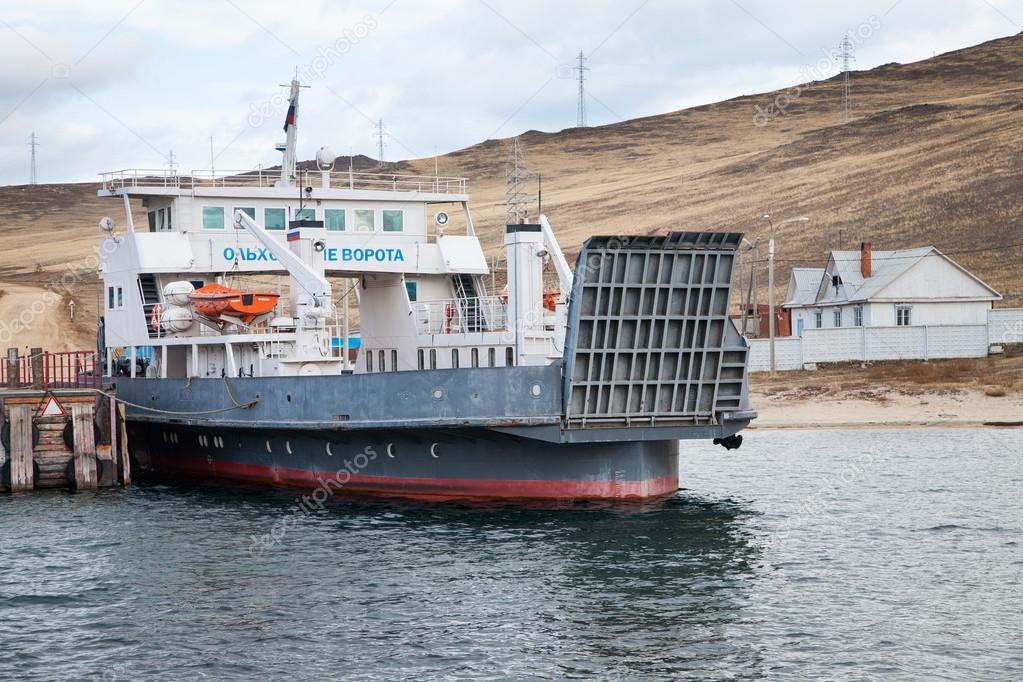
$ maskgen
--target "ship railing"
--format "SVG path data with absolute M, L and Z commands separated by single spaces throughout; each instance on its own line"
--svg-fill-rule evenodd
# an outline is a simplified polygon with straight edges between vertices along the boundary
M 276 186 L 281 178 L 281 169 L 233 170 L 212 171 L 206 170 L 194 170 L 186 175 L 164 169 L 124 169 L 100 174 L 103 188 L 108 191 L 129 188 L 175 188 L 193 189 L 197 187 L 233 187 L 268 188 Z M 397 174 L 333 171 L 327 173 L 331 188 L 383 191 L 465 195 L 468 191 L 468 179 L 463 177 L 427 176 Z M 323 172 L 303 170 L 297 173 L 293 183 L 302 187 L 322 187 Z
M 507 329 L 507 313 L 505 303 L 497 296 L 473 298 L 461 298 L 414 303 L 413 307 L 417 330 L 422 334 L 460 334 L 499 331 Z

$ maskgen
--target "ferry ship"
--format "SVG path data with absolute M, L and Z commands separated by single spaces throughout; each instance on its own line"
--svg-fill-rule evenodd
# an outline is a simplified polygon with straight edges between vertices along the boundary
M 507 290 L 487 290 L 491 269 L 472 220 L 466 178 L 376 174 L 334 169 L 334 153 L 322 147 L 308 171 L 296 162 L 300 83 L 292 81 L 280 169 L 210 173 L 133 170 L 104 173 L 98 195 L 122 200 L 124 226 L 104 217 L 100 254 L 105 307 L 99 335 L 108 375 L 125 403 L 133 455 L 143 469 L 205 479 L 422 498 L 647 499 L 677 492 L 680 443 L 710 438 L 730 449 L 742 443 L 738 432 L 757 416 L 748 404 L 747 345 L 728 315 L 734 265 L 742 234 L 680 231 L 657 236 L 595 236 L 586 240 L 571 268 L 546 217 L 506 225 Z M 545 274 L 558 285 L 544 289 Z

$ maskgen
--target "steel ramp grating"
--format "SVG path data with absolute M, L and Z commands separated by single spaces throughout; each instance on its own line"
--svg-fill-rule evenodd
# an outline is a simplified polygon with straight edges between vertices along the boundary
M 747 346 L 728 316 L 733 266 L 742 235 L 735 233 L 680 232 L 658 237 L 599 237 L 588 240 L 579 255 L 570 306 L 565 354 L 565 415 L 569 426 L 604 423 L 617 426 L 715 423 L 720 412 L 741 409 L 745 394 Z

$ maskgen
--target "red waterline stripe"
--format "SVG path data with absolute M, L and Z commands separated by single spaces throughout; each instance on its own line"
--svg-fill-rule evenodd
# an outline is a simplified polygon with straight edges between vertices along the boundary
M 579 480 L 453 479 L 380 476 L 353 474 L 349 479 L 332 471 L 321 472 L 228 462 L 209 463 L 204 459 L 176 457 L 160 460 L 161 468 L 182 473 L 278 486 L 311 489 L 322 487 L 334 493 L 348 491 L 354 493 L 411 497 L 445 498 L 612 499 L 626 498 L 643 499 L 676 493 L 678 486 L 678 474 L 641 480 Z

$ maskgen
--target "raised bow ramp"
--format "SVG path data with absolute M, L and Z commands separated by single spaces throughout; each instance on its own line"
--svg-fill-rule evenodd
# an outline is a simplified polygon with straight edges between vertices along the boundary
M 756 416 L 748 409 L 746 362 L 749 347 L 728 316 L 735 257 L 742 240 L 741 233 L 674 232 L 664 236 L 594 237 L 586 241 L 578 257 L 568 317 L 565 352 L 564 393 L 565 427 L 569 431 L 615 428 L 688 427 L 692 437 L 732 434 Z M 691 435 L 680 430 L 676 438 Z

